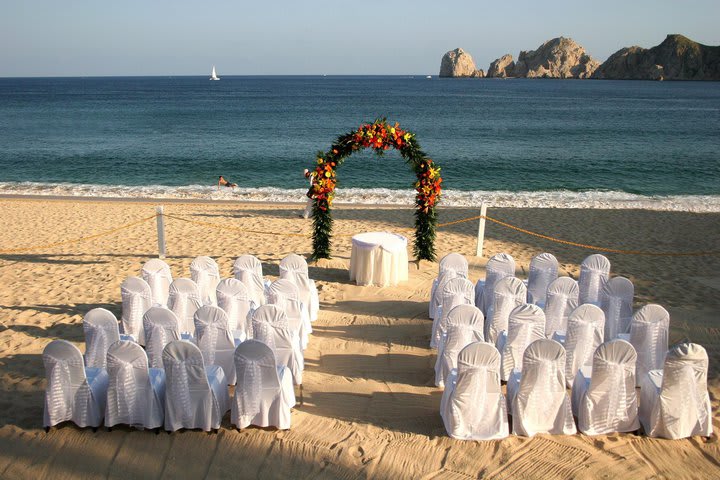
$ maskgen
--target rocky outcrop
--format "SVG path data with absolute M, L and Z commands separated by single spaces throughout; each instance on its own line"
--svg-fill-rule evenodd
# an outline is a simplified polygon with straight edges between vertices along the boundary
M 547 41 L 536 50 L 532 51 L 522 51 L 515 65 L 512 76 L 532 78 L 589 78 L 600 64 L 586 53 L 584 48 L 569 38 L 560 37 Z
M 480 78 L 484 77 L 484 71 L 478 70 L 470 54 L 466 52 L 461 48 L 457 48 L 446 53 L 443 57 L 441 63 L 439 77 L 471 77 Z
M 693 41 L 681 35 L 668 35 L 660 45 L 647 49 L 635 46 L 622 49 L 610 56 L 595 72 L 592 78 L 603 79 L 665 80 L 720 80 L 720 46 L 706 46 Z
M 491 63 L 487 73 L 487 78 L 505 78 L 513 76 L 513 72 L 515 68 L 515 63 L 511 54 L 506 54 Z

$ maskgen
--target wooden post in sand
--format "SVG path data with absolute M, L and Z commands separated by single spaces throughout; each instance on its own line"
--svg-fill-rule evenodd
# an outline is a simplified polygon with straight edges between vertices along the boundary
M 476 257 L 482 257 L 483 252 L 483 248 L 485 229 L 485 219 L 487 208 L 485 202 L 481 202 L 481 208 L 480 213 L 481 217 L 479 220 L 478 233 L 477 242 Z
M 164 223 L 163 206 L 156 206 L 157 222 L 157 228 L 158 244 L 159 258 L 164 259 L 166 255 L 165 233 L 164 228 Z

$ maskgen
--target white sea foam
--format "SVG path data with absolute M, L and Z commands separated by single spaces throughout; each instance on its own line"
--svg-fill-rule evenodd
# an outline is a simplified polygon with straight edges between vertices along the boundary
M 649 210 L 701 212 L 720 212 L 720 195 L 696 195 L 645 196 L 616 191 L 587 191 L 583 192 L 561 191 L 516 192 L 508 191 L 472 191 L 444 190 L 441 204 L 445 206 L 476 207 L 483 201 L 493 207 L 540 208 L 644 209 Z M 284 189 L 271 187 L 255 188 L 218 189 L 214 186 L 193 185 L 183 186 L 112 186 L 62 183 L 0 182 L 0 194 L 93 197 L 193 199 L 304 203 L 306 189 Z M 413 205 L 414 190 L 369 189 L 348 188 L 337 190 L 335 203 L 391 205 Z

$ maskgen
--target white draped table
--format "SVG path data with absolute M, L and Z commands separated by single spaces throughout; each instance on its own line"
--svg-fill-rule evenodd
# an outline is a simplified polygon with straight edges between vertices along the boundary
M 352 248 L 350 264 L 350 281 L 355 280 L 358 285 L 393 286 L 408 279 L 408 268 L 407 239 L 403 236 L 387 232 L 369 232 L 359 234 L 352 237 Z

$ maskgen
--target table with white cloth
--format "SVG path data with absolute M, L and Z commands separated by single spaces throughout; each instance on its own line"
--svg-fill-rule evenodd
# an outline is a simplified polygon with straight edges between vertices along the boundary
M 403 236 L 387 232 L 369 232 L 358 234 L 352 237 L 352 248 L 350 264 L 350 281 L 355 280 L 358 285 L 393 286 L 408 279 L 408 266 L 407 239 Z

